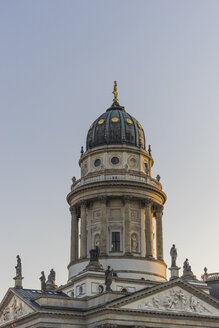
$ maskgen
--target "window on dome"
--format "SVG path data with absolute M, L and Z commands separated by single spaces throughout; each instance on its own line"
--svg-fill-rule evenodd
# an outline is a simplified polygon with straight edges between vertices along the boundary
M 119 158 L 118 157 L 114 157 L 111 159 L 111 163 L 114 164 L 114 165 L 119 163 Z
M 120 251 L 120 232 L 112 232 L 112 251 L 115 252 Z
M 101 162 L 101 160 L 100 159 L 96 159 L 94 163 L 95 167 L 96 167 L 100 166 Z

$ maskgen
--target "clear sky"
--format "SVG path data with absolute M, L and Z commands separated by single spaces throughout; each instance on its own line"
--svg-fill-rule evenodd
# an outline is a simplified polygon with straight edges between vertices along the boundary
M 219 220 L 218 196 L 219 176 L 219 128 L 219 0 L 169 0 L 133 1 L 125 0 L 97 1 L 50 0 L 24 1 L 0 0 L 0 7 L 0 155 L 0 218 L 1 222 L 0 253 L 1 268 L 0 273 L 0 299 L 14 283 L 16 255 L 21 254 L 25 288 L 40 288 L 39 276 L 43 269 L 47 275 L 52 267 L 57 272 L 57 284 L 64 284 L 67 280 L 67 268 L 70 250 L 70 213 L 65 198 L 70 189 L 72 175 L 79 177 L 78 161 L 80 154 L 80 147 L 85 144 L 87 131 L 91 123 L 111 105 L 113 81 L 117 79 L 120 104 L 125 106 L 127 111 L 140 121 L 145 131 L 147 145 L 151 143 L 154 160 L 153 177 L 160 173 L 164 191 L 168 197 L 164 211 L 164 243 L 166 264 L 170 265 L 169 250 L 174 242 L 178 251 L 178 265 L 182 266 L 184 259 L 188 258 L 195 274 L 199 279 L 205 266 L 212 272 L 219 272 L 218 242 Z

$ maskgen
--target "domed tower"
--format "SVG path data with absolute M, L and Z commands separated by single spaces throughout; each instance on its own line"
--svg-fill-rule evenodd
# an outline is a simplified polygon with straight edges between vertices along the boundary
M 166 265 L 163 258 L 163 241 L 162 222 L 163 206 L 166 200 L 166 196 L 162 189 L 161 183 L 157 179 L 153 179 L 151 170 L 154 162 L 149 148 L 147 152 L 144 130 L 141 125 L 134 117 L 127 113 L 124 107 L 120 105 L 118 100 L 117 83 L 114 83 L 114 97 L 113 104 L 91 124 L 87 135 L 86 150 L 81 156 L 79 163 L 81 170 L 81 176 L 79 180 L 73 179 L 71 190 L 67 197 L 72 217 L 71 240 L 71 257 L 69 267 L 69 283 L 85 269 L 89 262 L 90 250 L 98 246 L 100 252 L 99 259 L 104 268 L 111 266 L 118 277 L 128 279 L 159 281 L 166 281 Z

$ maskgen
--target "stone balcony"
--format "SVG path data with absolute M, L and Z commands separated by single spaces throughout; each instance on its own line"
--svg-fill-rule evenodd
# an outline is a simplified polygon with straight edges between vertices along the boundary
M 212 281 L 214 281 L 219 280 L 219 272 L 217 273 L 208 273 L 203 275 L 202 277 L 205 282 Z
M 162 191 L 162 187 L 161 183 L 154 179 L 148 176 L 144 176 L 135 174 L 130 174 L 129 172 L 125 173 L 117 174 L 110 174 L 105 172 L 101 174 L 92 175 L 88 175 L 77 180 L 73 183 L 71 187 L 71 191 L 73 191 L 80 187 L 88 184 L 101 182 L 110 181 L 124 181 L 128 182 L 128 181 L 132 182 L 136 182 L 145 184 L 150 185 Z

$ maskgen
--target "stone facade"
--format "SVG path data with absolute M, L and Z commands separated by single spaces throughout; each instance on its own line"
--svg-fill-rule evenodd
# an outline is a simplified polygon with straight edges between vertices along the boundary
M 9 289 L 0 306 L 0 327 L 70 328 L 80 327 L 87 328 L 145 328 L 149 327 L 164 328 L 180 328 L 185 327 L 202 328 L 219 327 L 219 300 L 210 296 L 207 284 L 207 270 L 203 282 L 197 280 L 194 275 L 184 275 L 178 279 L 180 267 L 171 266 L 171 281 L 166 281 L 166 266 L 163 255 L 163 215 L 166 196 L 162 189 L 159 174 L 155 180 L 152 176 L 153 159 L 150 146 L 147 152 L 144 132 L 139 122 L 126 112 L 124 108 L 118 104 L 116 95 L 117 87 L 115 83 L 115 101 L 111 107 L 92 124 L 88 132 L 86 153 L 82 150 L 79 162 L 82 176 L 77 180 L 74 176 L 70 192 L 67 197 L 71 215 L 71 244 L 68 282 L 60 287 L 56 287 L 54 278 L 52 289 L 44 288 L 40 290 L 23 289 L 21 272 L 15 279 L 15 288 Z M 41 281 L 45 278 L 42 271 Z

